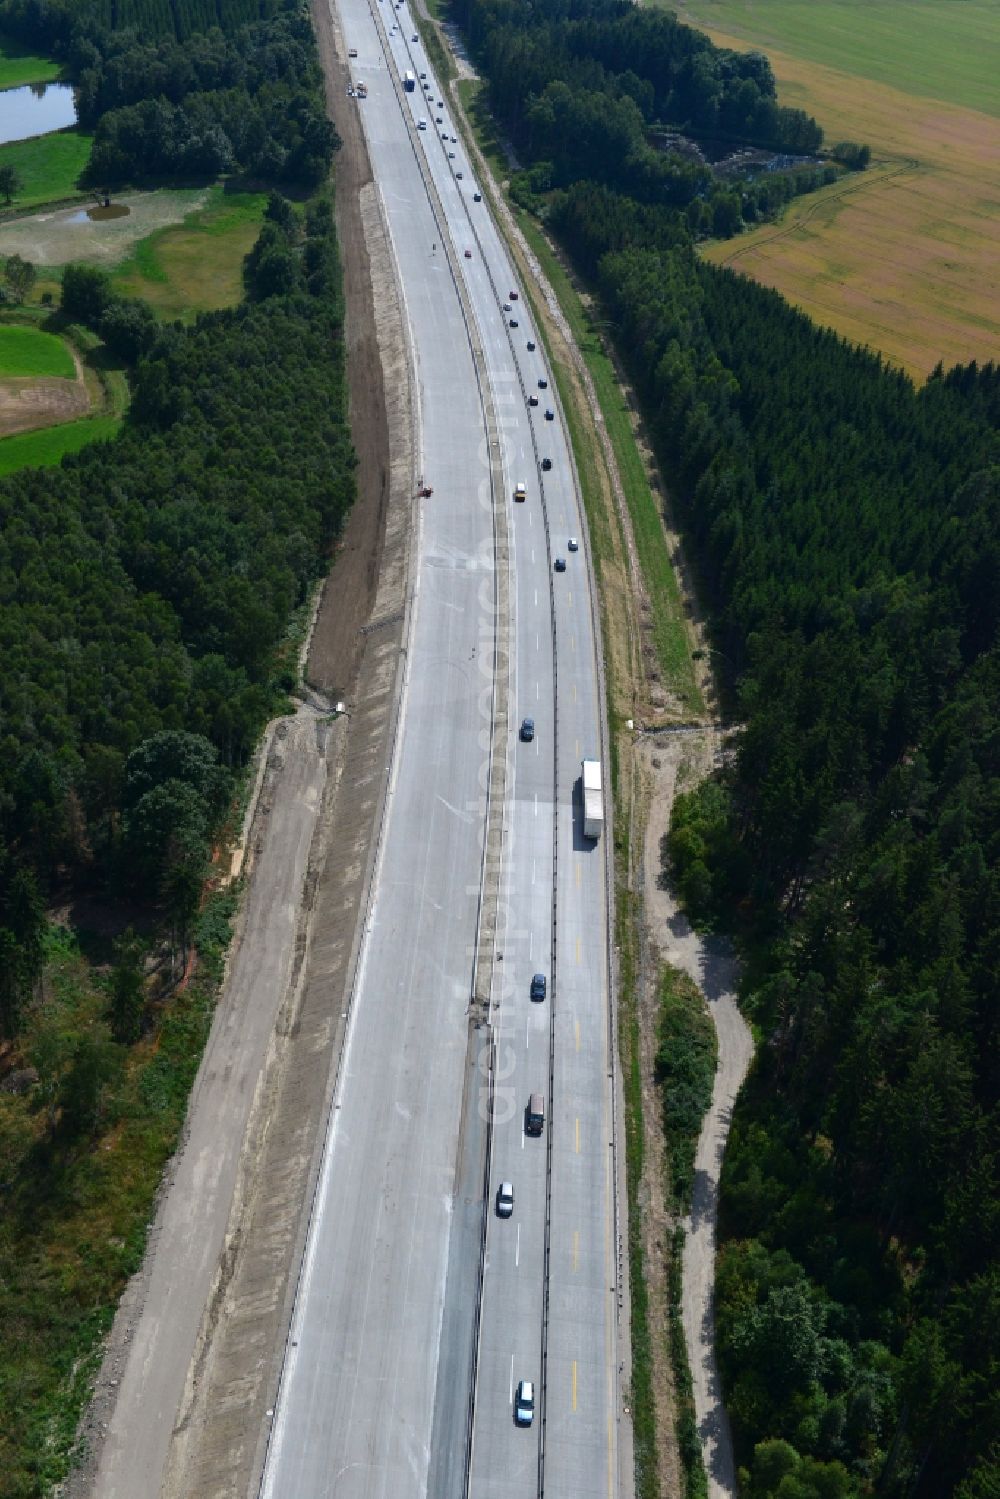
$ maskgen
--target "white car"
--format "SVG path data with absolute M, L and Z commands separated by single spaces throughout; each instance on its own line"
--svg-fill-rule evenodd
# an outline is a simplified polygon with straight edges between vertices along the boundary
M 568 550 L 571 552 L 576 552 L 579 547 L 578 539 L 575 537 L 569 537 L 567 544 Z

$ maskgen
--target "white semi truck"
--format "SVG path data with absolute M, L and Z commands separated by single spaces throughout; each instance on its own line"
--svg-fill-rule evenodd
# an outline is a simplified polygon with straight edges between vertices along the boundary
M 595 840 L 600 836 L 604 821 L 601 764 L 599 760 L 583 759 L 582 764 L 583 828 L 584 836 Z
M 408 69 L 403 75 L 404 89 L 408 92 L 414 92 L 416 82 L 414 73 Z

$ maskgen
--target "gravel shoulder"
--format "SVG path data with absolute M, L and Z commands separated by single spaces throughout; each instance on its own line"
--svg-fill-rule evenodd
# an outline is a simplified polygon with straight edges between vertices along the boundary
M 701 1441 L 710 1499 L 735 1499 L 737 1491 L 730 1429 L 723 1402 L 714 1349 L 714 1285 L 718 1192 L 723 1156 L 735 1100 L 752 1059 L 753 1047 L 750 1031 L 737 1006 L 735 992 L 738 974 L 735 959 L 727 941 L 695 933 L 671 892 L 660 884 L 660 850 L 677 790 L 693 785 L 712 769 L 723 749 L 719 731 L 708 728 L 700 731 L 649 738 L 638 746 L 638 756 L 655 789 L 650 799 L 643 854 L 643 894 L 646 935 L 659 959 L 687 973 L 703 992 L 718 1035 L 719 1055 L 711 1105 L 704 1119 L 696 1155 L 692 1211 L 684 1223 L 682 1319 L 692 1380 L 696 1422 Z M 656 996 L 644 995 L 646 1018 Z M 656 1134 L 660 1134 L 657 1102 L 653 1101 Z

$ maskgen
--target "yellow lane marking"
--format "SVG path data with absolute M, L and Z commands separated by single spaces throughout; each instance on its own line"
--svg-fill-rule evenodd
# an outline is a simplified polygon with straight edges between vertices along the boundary
M 577 936 L 576 943 L 576 960 L 577 964 L 580 964 L 582 960 L 581 955 L 581 939 Z
M 582 883 L 582 865 L 578 862 L 576 866 L 575 873 L 576 884 L 577 888 L 580 888 Z

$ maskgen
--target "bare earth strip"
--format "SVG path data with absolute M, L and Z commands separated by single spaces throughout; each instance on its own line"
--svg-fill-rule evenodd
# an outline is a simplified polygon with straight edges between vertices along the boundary
M 91 402 L 80 361 L 74 351 L 73 356 L 77 371 L 75 379 L 43 376 L 0 379 L 0 436 L 7 436 L 78 419 L 90 411 Z
M 662 736 L 637 745 L 637 759 L 656 789 L 650 804 L 644 845 L 643 906 L 646 935 L 659 958 L 688 974 L 704 993 L 718 1036 L 719 1056 L 711 1106 L 704 1119 L 696 1156 L 692 1212 L 684 1227 L 682 1318 L 692 1379 L 695 1414 L 708 1481 L 709 1499 L 735 1499 L 737 1491 L 731 1439 L 714 1354 L 714 1282 L 718 1191 L 724 1150 L 735 1100 L 752 1058 L 752 1038 L 735 1000 L 736 967 L 727 942 L 695 933 L 670 892 L 660 885 L 660 848 L 680 778 L 682 788 L 701 778 L 711 769 L 722 746 L 718 732 L 708 727 L 698 733 Z M 655 984 L 647 984 L 644 999 L 647 1050 L 653 1038 Z M 657 1109 L 655 1098 L 647 1107 Z
M 924 98 L 770 50 L 782 102 L 809 110 L 822 123 L 828 142 L 844 138 L 869 142 L 875 159 L 872 170 L 792 203 L 782 221 L 707 249 L 706 258 L 744 272 L 777 289 L 817 321 L 875 349 L 920 379 L 941 359 L 944 365 L 995 358 L 1000 341 L 1000 122 L 991 115 Z M 713 40 L 742 50 L 747 42 L 711 29 Z

